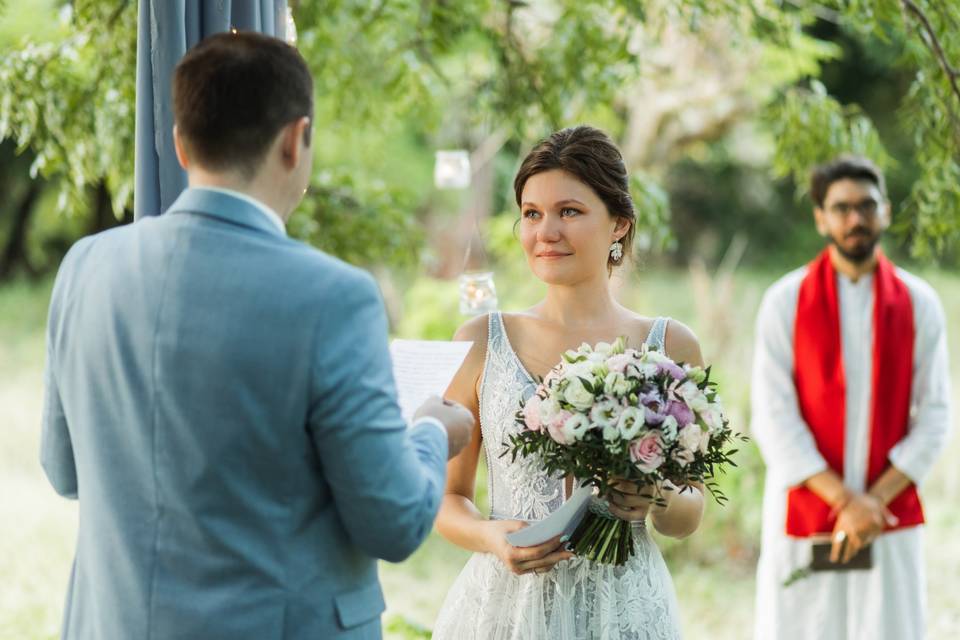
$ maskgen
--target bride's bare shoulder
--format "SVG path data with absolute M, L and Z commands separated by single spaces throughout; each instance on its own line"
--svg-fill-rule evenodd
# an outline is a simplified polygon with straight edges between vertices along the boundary
M 703 367 L 703 357 L 699 341 L 694 332 L 685 324 L 677 320 L 671 319 L 668 324 L 665 336 L 665 353 L 675 361 Z
M 472 341 L 485 346 L 487 340 L 489 320 L 489 314 L 484 314 L 472 318 L 460 326 L 454 334 L 453 341 Z
M 665 353 L 676 361 L 697 365 L 703 365 L 703 360 L 700 345 L 695 333 L 683 322 L 670 318 L 666 327 L 665 340 Z M 645 340 L 656 319 L 631 312 L 631 333 L 639 336 L 638 341 Z

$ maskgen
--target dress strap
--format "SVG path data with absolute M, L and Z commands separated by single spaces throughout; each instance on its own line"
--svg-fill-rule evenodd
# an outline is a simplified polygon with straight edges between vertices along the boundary
M 497 344 L 502 341 L 501 338 L 504 332 L 504 327 L 500 311 L 492 311 L 488 317 L 488 337 L 487 348 L 488 352 Z
M 665 336 L 670 317 L 659 317 L 656 318 L 647 338 L 645 342 L 648 346 L 661 352 L 665 352 Z

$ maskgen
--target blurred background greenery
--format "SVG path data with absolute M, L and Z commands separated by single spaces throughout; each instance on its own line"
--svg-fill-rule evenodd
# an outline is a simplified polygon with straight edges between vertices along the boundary
M 308 195 L 289 224 L 291 234 L 373 271 L 381 285 L 396 336 L 448 339 L 460 321 L 456 276 L 466 268 L 494 270 L 502 309 L 519 309 L 534 302 L 542 289 L 529 274 L 514 236 L 513 174 L 524 153 L 539 138 L 562 126 L 587 122 L 606 129 L 620 144 L 632 176 L 640 220 L 635 264 L 614 277 L 618 297 L 640 313 L 678 317 L 695 328 L 725 390 L 726 402 L 736 424 L 746 430 L 753 318 L 762 290 L 781 274 L 807 261 L 822 244 L 812 227 L 804 177 L 810 165 L 843 150 L 870 154 L 887 169 L 895 226 L 884 246 L 897 260 L 930 280 L 946 305 L 954 346 L 960 333 L 960 278 L 956 271 L 960 230 L 960 11 L 957 4 L 922 0 L 662 0 L 467 0 L 303 0 L 290 2 L 301 49 L 316 77 L 315 175 Z M 46 303 L 52 274 L 72 241 L 131 219 L 136 1 L 42 0 L 0 4 L 0 388 L 0 638 L 55 638 L 76 530 L 76 510 L 49 490 L 36 463 Z M 687 636 L 733 638 L 749 637 L 763 467 L 752 444 L 722 484 L 731 504 L 711 509 L 700 533 L 685 542 L 661 541 L 677 584 Z M 960 637 L 960 611 L 948 596 L 960 587 L 960 550 L 950 542 L 960 534 L 958 439 L 954 438 L 925 490 L 930 520 L 928 535 L 932 639 Z M 431 620 L 466 555 L 435 536 L 412 559 L 400 565 L 384 565 L 388 637 L 427 637 Z M 432 182 L 435 150 L 469 149 L 474 170 L 469 190 L 437 191 Z M 955 345 L 950 357 L 956 387 L 958 359 Z

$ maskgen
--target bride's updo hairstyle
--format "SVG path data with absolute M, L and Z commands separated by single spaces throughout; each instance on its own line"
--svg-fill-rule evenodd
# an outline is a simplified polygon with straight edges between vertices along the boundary
M 603 201 L 610 215 L 628 220 L 630 224 L 629 230 L 620 241 L 623 245 L 622 256 L 619 260 L 608 257 L 608 269 L 620 265 L 631 252 L 635 231 L 636 216 L 632 199 L 629 192 L 629 179 L 621 153 L 612 140 L 602 131 L 593 127 L 582 125 L 557 131 L 537 144 L 524 159 L 514 181 L 514 187 L 517 205 L 521 204 L 523 189 L 528 179 L 535 175 L 549 170 L 560 169 L 570 174 L 592 189 L 595 194 Z

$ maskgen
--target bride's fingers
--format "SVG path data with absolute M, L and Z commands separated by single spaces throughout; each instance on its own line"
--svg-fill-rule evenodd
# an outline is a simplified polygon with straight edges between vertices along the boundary
M 641 508 L 648 507 L 652 502 L 651 498 L 635 495 L 626 495 L 613 491 L 608 497 L 608 501 L 621 508 Z
M 551 568 L 560 561 L 574 557 L 573 552 L 563 551 L 556 551 L 538 559 L 517 563 L 518 568 L 525 573 L 532 571 L 543 570 Z
M 614 504 L 610 504 L 609 509 L 612 514 L 622 520 L 631 521 L 637 521 L 645 519 L 649 510 L 647 506 L 632 508 L 621 508 Z

